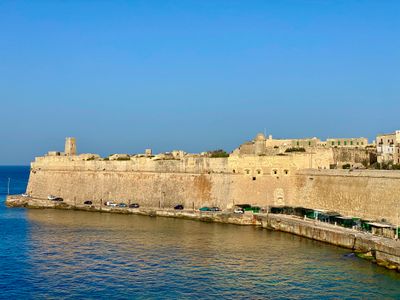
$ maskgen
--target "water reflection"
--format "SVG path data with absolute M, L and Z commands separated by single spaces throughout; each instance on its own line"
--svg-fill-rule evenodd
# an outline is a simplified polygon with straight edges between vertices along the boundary
M 346 250 L 287 234 L 268 231 L 251 227 L 206 223 L 184 220 L 126 215 L 53 210 L 29 210 L 26 215 L 30 223 L 29 230 L 30 249 L 27 253 L 28 262 L 34 271 L 31 280 L 35 297 L 92 298 L 190 298 L 194 297 L 209 298 L 319 298 L 367 297 L 372 298 L 395 298 L 400 292 L 400 276 L 356 258 L 344 258 Z

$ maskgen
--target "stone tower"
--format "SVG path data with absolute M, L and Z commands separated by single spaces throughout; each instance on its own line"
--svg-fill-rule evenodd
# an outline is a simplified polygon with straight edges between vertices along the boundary
M 255 148 L 255 153 L 256 155 L 260 155 L 265 153 L 266 143 L 266 138 L 264 134 L 263 133 L 259 133 L 254 140 Z
M 76 139 L 73 137 L 68 137 L 66 138 L 65 147 L 65 155 L 69 156 L 73 155 L 76 155 Z

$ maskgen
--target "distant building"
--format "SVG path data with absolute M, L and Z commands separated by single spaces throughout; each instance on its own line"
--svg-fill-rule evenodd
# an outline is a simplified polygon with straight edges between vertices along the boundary
M 314 138 L 296 139 L 291 140 L 291 146 L 294 148 L 300 148 L 315 147 L 319 146 L 321 142 L 319 138 L 313 137 Z
M 66 138 L 65 147 L 65 155 L 69 156 L 73 156 L 77 154 L 76 145 L 76 139 L 73 137 L 68 137 Z
M 148 148 L 149 149 L 145 149 L 145 156 L 147 157 L 151 157 L 152 155 L 152 149 Z
M 316 150 L 316 148 L 366 148 L 368 145 L 368 139 L 363 137 L 355 138 L 332 138 L 322 141 L 318 137 L 295 139 L 273 139 L 271 134 L 267 139 L 263 133 L 259 133 L 253 140 L 245 143 L 235 150 L 234 149 L 234 154 L 249 155 L 274 155 L 285 152 L 289 148 L 304 148 L 307 152 Z
M 263 133 L 259 133 L 252 141 L 245 142 L 244 144 L 240 145 L 240 147 L 234 150 L 233 154 L 248 155 L 274 155 L 285 152 L 286 149 L 291 148 L 312 148 L 320 146 L 321 142 L 319 138 L 313 137 L 314 138 L 292 139 L 274 139 L 271 134 L 267 138 Z
M 400 164 L 400 130 L 398 130 L 393 133 L 379 135 L 376 137 L 377 157 L 379 163 L 386 162 L 392 162 L 396 164 Z
M 326 147 L 359 147 L 363 148 L 367 146 L 368 146 L 368 139 L 363 137 L 359 137 L 361 138 L 330 138 L 326 140 Z

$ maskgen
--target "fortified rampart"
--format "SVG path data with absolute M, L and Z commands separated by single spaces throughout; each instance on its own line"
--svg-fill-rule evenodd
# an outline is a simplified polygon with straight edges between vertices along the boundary
M 377 156 L 375 148 L 356 148 L 343 147 L 339 148 L 332 148 L 333 153 L 333 157 L 335 164 L 339 167 L 342 165 L 347 164 L 352 165 L 356 164 L 366 166 L 373 164 L 377 161 Z
M 368 170 L 301 170 L 297 172 L 296 181 L 296 189 L 297 199 L 290 204 L 319 209 L 335 211 L 345 215 L 375 220 L 385 219 L 395 225 L 400 224 L 400 171 Z
M 296 170 L 321 163 L 320 158 L 314 157 L 310 154 L 296 154 L 281 156 L 233 157 L 224 158 L 192 157 L 176 160 L 156 160 L 144 157 L 124 161 L 80 160 L 79 157 L 55 156 L 41 157 L 31 164 L 31 172 L 27 191 L 32 197 L 45 198 L 50 194 L 60 196 L 69 204 L 81 203 L 86 200 L 90 200 L 101 206 L 105 201 L 132 202 L 139 202 L 142 206 L 167 208 L 179 204 L 196 208 L 206 205 L 218 206 L 222 208 L 229 207 L 239 203 L 262 204 L 284 204 L 285 197 L 291 197 L 293 182 Z
M 297 153 L 279 156 L 231 156 L 227 158 L 187 157 L 180 159 L 158 160 L 146 157 L 137 157 L 124 161 L 84 160 L 79 156 L 49 156 L 37 158 L 32 164 L 30 178 L 27 192 L 33 197 L 46 199 L 48 195 L 56 195 L 63 198 L 66 203 L 72 205 L 81 204 L 86 200 L 91 200 L 97 206 L 101 206 L 107 201 L 131 203 L 136 202 L 145 207 L 170 208 L 177 204 L 182 204 L 188 208 L 198 208 L 202 206 L 218 206 L 222 208 L 230 208 L 237 204 L 247 203 L 262 206 L 281 205 L 300 206 L 309 208 L 336 211 L 344 215 L 353 216 L 376 220 L 384 219 L 395 224 L 399 224 L 400 192 L 400 171 L 342 170 L 326 170 L 332 160 L 331 149 L 318 154 L 308 153 Z

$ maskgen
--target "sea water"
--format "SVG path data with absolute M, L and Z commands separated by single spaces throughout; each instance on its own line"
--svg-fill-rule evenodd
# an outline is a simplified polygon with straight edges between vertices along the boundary
M 400 299 L 400 274 L 385 269 L 353 256 L 348 256 L 349 250 L 284 233 L 270 231 L 259 228 L 155 217 L 46 209 L 5 208 L 4 202 L 10 177 L 10 193 L 21 193 L 25 191 L 30 167 L 0 167 L 0 298 L 17 299 L 236 299 Z

